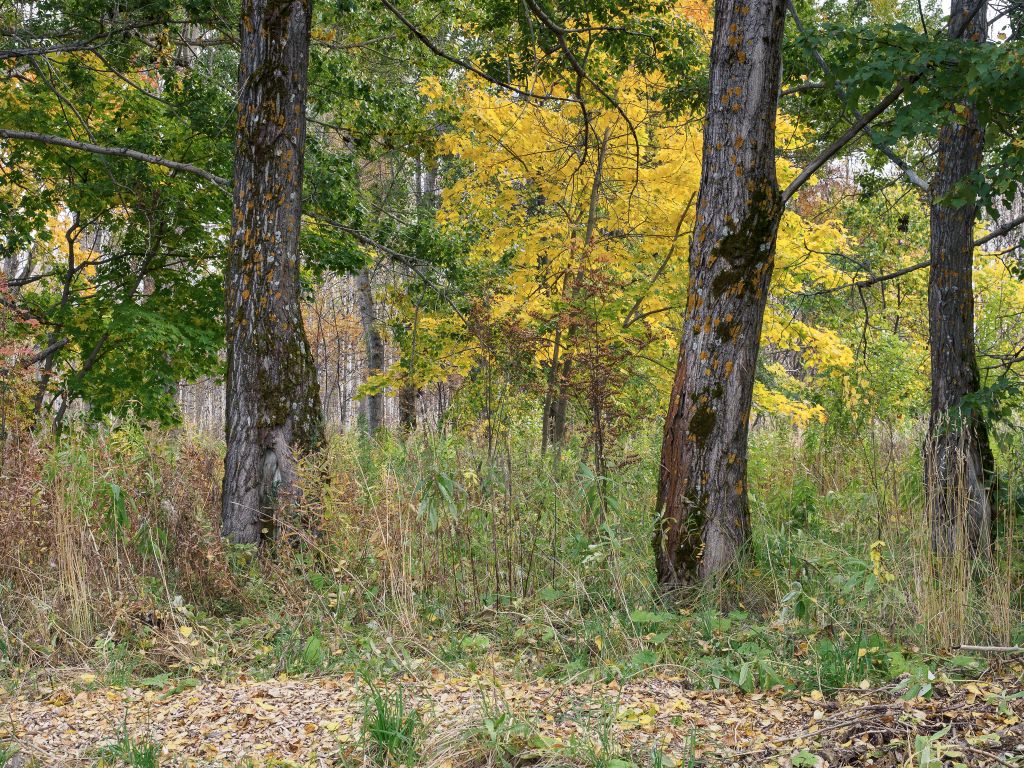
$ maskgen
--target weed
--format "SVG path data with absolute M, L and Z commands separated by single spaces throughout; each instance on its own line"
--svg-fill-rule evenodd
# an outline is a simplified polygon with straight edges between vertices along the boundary
M 497 694 L 490 697 L 485 689 L 481 689 L 482 711 L 480 723 L 471 727 L 453 743 L 445 744 L 440 757 L 434 754 L 432 763 L 470 765 L 482 768 L 517 768 L 532 761 L 530 753 L 545 745 L 543 740 L 531 724 L 515 715 L 504 700 L 499 700 Z
M 376 764 L 382 766 L 414 766 L 418 758 L 418 739 L 421 722 L 417 710 L 407 708 L 403 689 L 397 688 L 392 694 L 383 691 L 367 679 L 368 692 L 364 707 L 362 734 L 364 747 Z
M 100 766 L 110 766 L 123 765 L 129 768 L 159 768 L 160 762 L 161 746 L 146 739 L 138 740 L 129 733 L 126 721 L 120 729 L 116 741 L 99 749 L 98 754 Z
M 19 750 L 14 744 L 0 744 L 0 768 L 4 768 L 13 762 L 14 757 L 18 754 Z

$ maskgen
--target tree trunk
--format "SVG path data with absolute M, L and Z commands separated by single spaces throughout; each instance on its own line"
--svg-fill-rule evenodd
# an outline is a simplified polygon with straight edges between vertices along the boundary
M 580 261 L 573 272 L 566 274 L 562 298 L 568 301 L 570 315 L 563 346 L 561 328 L 556 328 L 551 366 L 543 414 L 542 454 L 550 446 L 556 450 L 556 461 L 566 438 L 569 394 L 572 385 L 573 359 L 571 347 L 577 331 L 577 300 L 582 280 L 592 251 L 597 222 L 604 166 L 610 137 L 610 130 L 606 129 L 597 148 L 597 159 L 589 197 L 587 215 L 583 234 Z
M 323 442 L 324 428 L 315 367 L 305 333 L 300 304 L 298 239 L 300 230 L 308 56 L 310 36 L 310 0 L 243 0 L 240 30 L 240 54 L 232 235 L 226 278 L 227 371 L 226 388 L 226 453 L 222 500 L 222 533 L 233 542 L 256 543 L 273 534 L 275 508 L 296 494 L 296 460 L 299 453 L 316 450 Z
M 937 149 L 937 172 L 930 186 L 931 196 L 930 216 L 929 337 L 931 356 L 931 411 L 926 452 L 926 483 L 933 547 L 938 554 L 951 554 L 965 546 L 972 553 L 987 545 L 993 521 L 987 488 L 993 462 L 984 421 L 976 409 L 959 411 L 964 398 L 978 391 L 980 383 L 974 340 L 974 300 L 972 279 L 974 227 L 977 205 L 974 200 L 958 206 L 944 204 L 943 200 L 963 181 L 976 174 L 981 167 L 984 130 L 971 103 L 965 103 L 959 118 L 941 129 Z M 962 31 L 962 37 L 980 42 L 987 36 L 986 10 L 984 4 Z M 950 17 L 950 34 L 962 23 L 961 18 L 973 10 L 973 0 L 953 0 Z
M 399 423 L 403 431 L 407 432 L 411 432 L 415 430 L 417 425 L 417 402 L 419 394 L 419 387 L 414 383 L 403 383 L 398 392 Z
M 730 567 L 750 535 L 746 477 L 748 424 L 762 323 L 774 261 L 777 231 L 782 211 L 775 170 L 775 122 L 780 79 L 784 0 L 716 0 L 707 116 L 704 131 L 702 171 L 695 230 L 690 247 L 688 296 L 678 364 L 664 433 L 654 543 L 658 582 L 667 589 L 707 578 Z
M 360 316 L 366 350 L 367 378 L 382 373 L 385 364 L 384 353 L 384 344 L 377 326 L 369 267 L 364 267 L 357 275 L 356 284 Z M 369 436 L 373 437 L 383 424 L 383 396 L 380 392 L 364 397 L 366 428 Z
M 547 385 L 542 410 L 542 433 L 541 454 L 544 455 L 552 441 L 552 436 L 554 417 L 555 401 L 558 395 L 558 384 L 560 377 L 561 363 L 560 359 L 561 349 L 561 327 L 556 327 L 554 335 L 552 357 L 548 367 Z

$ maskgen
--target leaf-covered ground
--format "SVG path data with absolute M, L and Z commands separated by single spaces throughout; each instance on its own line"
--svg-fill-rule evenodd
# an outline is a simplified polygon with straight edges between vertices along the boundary
M 415 764 L 436 766 L 527 765 L 594 765 L 617 768 L 633 765 L 692 766 L 814 766 L 865 765 L 930 767 L 1024 765 L 1024 708 L 1017 670 L 978 681 L 936 684 L 928 698 L 904 699 L 898 689 L 841 692 L 836 696 L 689 690 L 681 679 L 662 675 L 609 683 L 496 680 L 487 676 L 454 677 L 440 671 L 385 682 L 390 691 L 401 690 L 405 707 L 419 716 Z M 359 765 L 370 760 L 374 743 L 364 735 L 362 722 L 368 699 L 367 685 L 353 675 L 319 679 L 240 680 L 227 684 L 203 683 L 157 688 L 101 687 L 87 676 L 0 695 L 0 744 L 14 742 L 23 764 L 92 765 L 103 745 L 129 734 L 133 740 L 148 740 L 162 747 L 161 765 Z

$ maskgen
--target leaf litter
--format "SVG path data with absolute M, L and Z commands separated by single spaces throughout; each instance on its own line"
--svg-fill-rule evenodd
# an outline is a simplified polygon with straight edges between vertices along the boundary
M 681 677 L 651 675 L 627 681 L 561 683 L 553 680 L 522 681 L 486 675 L 456 676 L 434 669 L 429 675 L 401 676 L 376 683 L 401 694 L 422 719 L 424 747 L 416 764 L 441 768 L 486 764 L 457 746 L 496 714 L 525 725 L 531 736 L 522 740 L 514 765 L 578 765 L 581 746 L 593 756 L 614 751 L 618 757 L 601 765 L 722 766 L 924 766 L 1024 766 L 1024 705 L 1019 673 L 986 680 L 936 684 L 927 698 L 900 696 L 900 687 L 841 691 L 834 697 L 778 691 L 743 694 L 735 689 L 692 690 Z M 367 685 L 352 673 L 324 678 L 239 679 L 228 684 L 191 680 L 187 686 L 169 681 L 162 687 L 99 687 L 82 678 L 0 695 L 0 744 L 11 743 L 41 766 L 92 765 L 99 750 L 126 732 L 162 746 L 162 766 L 269 765 L 324 766 L 365 764 L 369 758 L 361 733 Z

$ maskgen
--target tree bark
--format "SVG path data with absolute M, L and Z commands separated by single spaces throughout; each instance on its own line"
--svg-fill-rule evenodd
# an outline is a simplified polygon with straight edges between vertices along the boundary
M 781 71 L 784 0 L 716 0 L 708 102 L 695 232 L 690 246 L 688 294 L 678 364 L 664 432 L 654 545 L 658 580 L 667 589 L 709 578 L 730 567 L 749 537 L 749 512 L 747 492 L 747 437 L 755 370 L 782 206 L 775 171 L 775 123 Z
M 400 386 L 398 396 L 399 418 L 399 423 L 402 430 L 408 433 L 414 431 L 417 425 L 417 402 L 420 388 L 414 383 L 404 383 Z
M 930 187 L 930 265 L 928 301 L 931 366 L 931 409 L 926 454 L 926 485 L 933 546 L 937 553 L 947 555 L 964 548 L 973 553 L 987 545 L 993 524 L 987 484 L 993 468 L 985 423 L 977 409 L 959 409 L 965 397 L 977 393 L 980 383 L 974 339 L 974 299 L 972 278 L 976 200 L 958 206 L 944 202 L 944 198 L 981 169 L 984 130 L 971 103 L 959 104 L 960 117 L 940 129 L 937 150 L 937 170 Z M 986 10 L 984 4 L 963 29 L 962 38 L 983 42 L 987 31 Z M 962 17 L 974 11 L 974 0 L 953 0 L 948 33 L 954 35 Z
M 301 315 L 298 242 L 300 229 L 305 131 L 305 112 L 311 8 L 311 0 L 242 0 L 232 239 L 226 277 L 227 373 L 226 386 L 226 453 L 222 501 L 222 534 L 235 543 L 256 543 L 273 535 L 275 510 L 297 494 L 296 462 L 299 454 L 316 450 L 323 442 L 324 430 L 317 376 Z
M 359 271 L 356 278 L 360 317 L 363 330 L 366 355 L 367 378 L 382 373 L 385 363 L 385 355 L 384 344 L 377 326 L 369 267 L 365 267 Z M 369 436 L 373 437 L 383 424 L 383 394 L 378 392 L 364 397 L 365 408 L 366 428 Z

